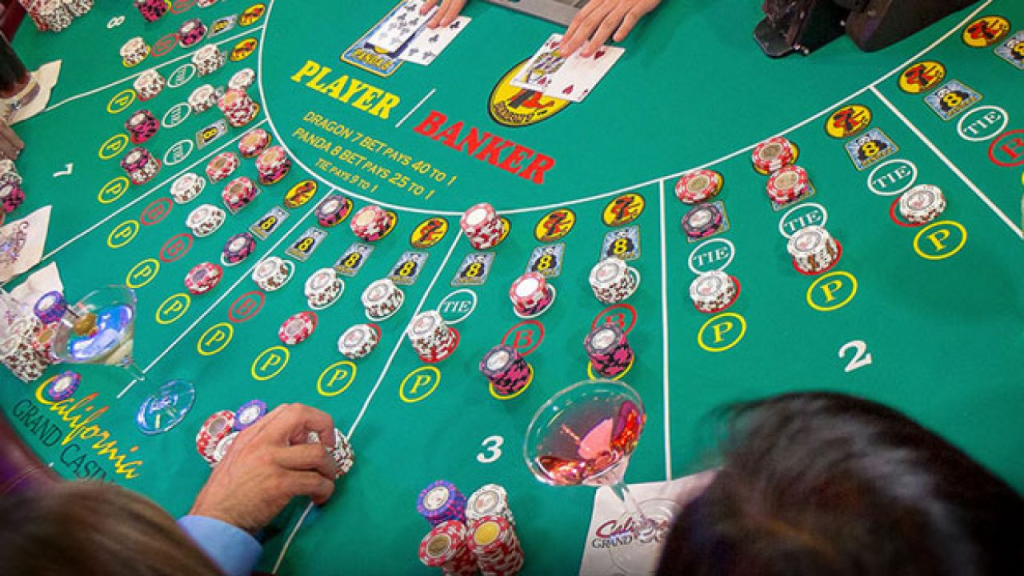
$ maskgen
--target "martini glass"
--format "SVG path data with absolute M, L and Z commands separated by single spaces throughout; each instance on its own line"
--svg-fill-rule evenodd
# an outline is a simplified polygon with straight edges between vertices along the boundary
M 118 366 L 124 368 L 136 382 L 147 383 L 147 377 L 134 361 L 133 355 L 136 312 L 136 299 L 134 291 L 124 286 L 108 286 L 89 293 L 77 303 L 68 307 L 66 313 L 57 326 L 52 345 L 53 355 L 64 363 Z M 191 383 L 180 380 L 174 380 L 162 386 L 144 401 L 137 415 L 137 423 L 141 431 L 148 435 L 167 431 L 183 419 L 194 403 L 195 391 Z
M 645 423 L 645 413 L 641 398 L 629 385 L 615 380 L 590 380 L 577 383 L 557 393 L 538 409 L 528 428 L 524 448 L 524 457 L 531 472 L 543 483 L 559 486 L 608 486 L 626 508 L 619 525 L 623 527 L 610 550 L 612 562 L 627 574 L 648 574 L 654 572 L 660 551 L 660 540 L 671 520 L 671 511 L 663 506 L 653 507 L 645 514 L 623 480 L 632 454 L 638 443 Z

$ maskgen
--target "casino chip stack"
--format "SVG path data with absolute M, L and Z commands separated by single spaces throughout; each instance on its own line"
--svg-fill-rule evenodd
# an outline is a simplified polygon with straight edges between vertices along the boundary
M 240 161 L 237 155 L 231 152 L 222 152 L 211 159 L 205 170 L 206 176 L 211 183 L 216 183 L 229 177 L 240 165 Z
M 189 47 L 195 45 L 205 37 L 207 29 L 200 19 L 194 18 L 185 21 L 180 27 L 177 34 L 179 43 L 182 47 Z
M 900 214 L 906 222 L 918 225 L 929 223 L 943 213 L 946 207 L 946 201 L 940 188 L 933 185 L 923 184 L 915 186 L 901 195 L 899 199 L 899 206 Z
M 219 464 L 227 455 L 228 451 L 239 434 L 237 431 L 233 431 L 218 442 L 215 447 L 213 455 L 214 464 Z
M 199 295 L 207 293 L 218 285 L 223 276 L 223 271 L 220 266 L 209 262 L 202 262 L 193 267 L 186 275 L 184 280 L 187 290 L 194 295 Z
M 675 185 L 675 195 L 681 202 L 692 205 L 707 201 L 715 197 L 721 191 L 723 184 L 723 177 L 717 172 L 705 169 L 697 169 L 685 173 Z
M 193 113 L 198 114 L 210 109 L 217 104 L 218 98 L 217 90 L 212 86 L 207 83 L 196 88 L 190 95 L 187 101 Z
M 270 256 L 258 264 L 253 271 L 251 277 L 260 289 L 269 292 L 275 291 L 283 287 L 290 279 L 294 270 L 294 264 L 289 261 L 283 260 L 275 256 Z
M 514 527 L 515 521 L 508 502 L 508 494 L 504 487 L 496 484 L 487 484 L 476 491 L 469 497 L 466 510 L 467 524 L 470 528 L 474 527 L 484 518 L 490 516 L 499 516 L 505 518 Z
M 142 37 L 133 37 L 124 44 L 120 50 L 120 55 L 122 58 L 124 66 L 129 67 L 135 66 L 142 62 L 150 54 L 150 48 L 146 43 Z
M 146 149 L 142 147 L 133 148 L 122 160 L 121 165 L 134 185 L 142 185 L 150 181 L 159 171 L 161 167 L 160 161 Z
M 279 328 L 278 335 L 281 342 L 289 346 L 293 346 L 303 342 L 311 336 L 317 325 L 317 316 L 311 312 L 300 312 L 286 319 Z
M 367 205 L 356 212 L 350 222 L 350 227 L 353 233 L 362 240 L 369 242 L 374 242 L 384 237 L 390 232 L 391 222 L 391 217 L 388 212 L 376 205 Z
M 214 44 L 209 44 L 194 52 L 192 59 L 192 63 L 196 66 L 198 77 L 206 76 L 215 72 L 225 64 L 227 55 Z
M 269 133 L 261 128 L 254 128 L 245 133 L 240 140 L 238 146 L 239 152 L 243 158 L 253 158 L 257 156 L 265 150 L 271 141 L 271 137 Z
M 224 264 L 228 266 L 234 266 L 246 260 L 253 252 L 256 246 L 256 241 L 250 233 L 246 232 L 242 232 L 230 237 L 226 243 L 222 252 L 221 259 Z
M 316 207 L 316 216 L 319 225 L 324 228 L 330 228 L 340 223 L 347 217 L 352 205 L 344 196 L 333 194 L 326 198 Z
M 364 306 L 366 315 L 372 320 L 382 320 L 391 316 L 401 307 L 404 300 L 404 294 L 390 278 L 384 278 L 375 281 L 366 288 L 361 296 L 361 300 Z
M 477 560 L 470 550 L 467 543 L 468 530 L 462 522 L 451 520 L 439 524 L 433 527 L 420 543 L 418 554 L 420 560 L 425 566 L 441 568 L 445 576 L 472 576 L 478 572 Z
M 406 333 L 413 348 L 421 359 L 425 362 L 433 363 L 445 359 L 454 351 L 458 343 L 457 333 L 446 324 L 438 311 L 431 310 L 417 315 L 412 319 Z
M 304 287 L 304 294 L 310 307 L 315 310 L 320 310 L 328 307 L 339 299 L 344 290 L 344 282 L 337 276 L 337 272 L 331 267 L 326 267 L 317 270 L 307 278 Z
M 135 5 L 143 17 L 148 22 L 153 22 L 161 18 L 167 12 L 169 5 L 165 0 L 135 0 Z
M 224 222 L 226 218 L 226 213 L 221 209 L 215 206 L 208 204 L 204 204 L 195 208 L 189 215 L 186 220 L 186 225 L 196 237 L 204 237 L 208 236 L 217 230 Z
M 201 8 L 206 8 L 211 7 L 221 0 L 198 0 L 197 5 Z
M 809 226 L 799 230 L 790 237 L 787 249 L 793 260 L 794 266 L 800 271 L 806 274 L 818 274 L 832 267 L 838 260 L 840 256 L 840 249 L 835 239 L 821 226 Z
M 334 428 L 334 448 L 323 447 L 332 455 L 335 465 L 335 479 L 339 479 L 349 472 L 354 464 L 354 451 L 348 439 L 339 429 Z M 311 443 L 322 443 L 316 432 L 310 432 L 307 440 Z
M 77 372 L 71 371 L 65 371 L 52 378 L 46 388 L 44 393 L 52 402 L 59 402 L 72 397 L 79 387 L 81 383 L 81 376 Z
M 73 22 L 73 18 L 71 13 L 61 0 L 39 0 L 36 4 L 35 14 L 48 30 L 55 32 L 61 32 L 70 26 Z
M 499 217 L 493 206 L 487 203 L 480 203 L 469 208 L 462 216 L 460 220 L 460 226 L 475 250 L 486 250 L 497 246 L 507 234 L 507 223 Z
M 616 323 L 608 323 L 595 328 L 585 337 L 584 346 L 595 372 L 606 377 L 614 377 L 624 372 L 632 363 L 634 359 L 634 353 L 627 341 L 624 330 Z
M 256 162 L 256 168 L 259 175 L 259 182 L 265 185 L 272 185 L 282 180 L 287 174 L 291 167 L 291 162 L 283 148 L 279 146 L 271 146 L 258 155 Z
M 255 399 L 247 402 L 241 406 L 235 411 L 234 418 L 234 430 L 240 432 L 256 424 L 267 412 L 267 404 L 261 400 Z
M 533 373 L 531 367 L 515 348 L 502 344 L 491 348 L 480 361 L 479 370 L 487 379 L 497 394 L 501 396 L 510 396 L 521 391 L 530 383 Z
M 0 184 L 0 210 L 5 214 L 9 214 L 19 207 L 25 201 L 25 194 L 19 182 L 9 181 Z
M 521 317 L 535 317 L 547 310 L 554 301 L 555 293 L 554 288 L 548 284 L 544 276 L 535 272 L 529 272 L 519 277 L 512 285 L 509 292 L 509 296 L 513 304 L 514 312 Z
M 513 575 L 521 571 L 525 560 L 523 549 L 512 524 L 503 516 L 490 515 L 479 518 L 474 524 L 468 540 L 468 545 L 470 550 L 476 558 L 479 569 L 485 574 Z
M 254 182 L 247 177 L 243 176 L 234 179 L 225 187 L 222 193 L 222 201 L 227 208 L 232 214 L 236 214 L 252 202 L 258 195 L 261 192 Z
M 417 511 L 430 525 L 435 527 L 444 522 L 451 521 L 465 522 L 465 516 L 467 501 L 466 497 L 459 491 L 453 483 L 443 480 L 437 480 L 422 490 L 417 499 Z
M 217 463 L 214 454 L 218 444 L 232 433 L 235 423 L 235 414 L 229 410 L 221 410 L 209 416 L 199 429 L 196 438 L 196 447 L 199 454 L 212 466 Z
M 683 230 L 687 237 L 693 240 L 701 239 L 715 234 L 722 228 L 724 221 L 724 215 L 720 208 L 714 203 L 706 203 L 695 206 L 686 213 L 681 222 Z
M 639 284 L 639 274 L 636 270 L 631 268 L 621 259 L 614 257 L 608 257 L 595 265 L 590 272 L 589 281 L 596 298 L 604 304 L 615 304 L 629 298 L 636 290 Z
M 340 353 L 350 360 L 355 360 L 364 357 L 374 350 L 380 339 L 380 333 L 374 326 L 367 324 L 357 324 L 347 329 L 341 336 L 338 341 L 338 349 Z
M 773 173 L 794 162 L 798 155 L 798 148 L 784 137 L 774 137 L 756 145 L 752 155 L 752 160 L 755 170 L 759 173 L 765 175 Z
M 6 366 L 17 377 L 25 382 L 30 382 L 40 377 L 49 365 L 51 358 L 39 349 L 36 343 L 36 336 L 42 331 L 44 327 L 41 321 L 33 315 L 26 315 L 17 319 L 9 326 L 5 335 L 0 340 L 0 363 Z
M 721 271 L 716 270 L 702 273 L 694 279 L 689 288 L 689 293 L 695 307 L 701 312 L 710 314 L 719 312 L 730 306 L 735 300 L 738 295 L 738 289 L 735 279 Z
M 251 99 L 243 89 L 228 89 L 218 100 L 218 107 L 223 114 L 229 125 L 236 128 L 240 128 L 250 123 L 257 115 L 259 108 L 255 102 Z
M 772 202 L 781 207 L 795 202 L 808 196 L 811 190 L 811 184 L 806 170 L 796 165 L 788 165 L 772 173 L 766 185 L 766 191 Z
M 244 91 L 251 87 L 254 83 L 256 74 L 254 70 L 250 68 L 245 68 L 232 75 L 228 83 L 228 88 L 231 89 Z
M 178 177 L 172 185 L 170 190 L 172 197 L 177 204 L 186 204 L 192 201 L 199 196 L 205 187 L 206 181 L 200 175 L 190 172 L 188 172 Z
M 133 113 L 125 123 L 125 127 L 129 133 L 131 143 L 138 145 L 144 143 L 155 135 L 159 129 L 160 125 L 159 120 L 148 110 L 140 110 Z
M 157 96 L 166 85 L 166 81 L 156 69 L 149 69 L 140 74 L 135 80 L 133 86 L 137 94 L 140 101 L 147 101 Z
M 33 311 L 36 317 L 44 324 L 52 324 L 61 320 L 64 316 L 67 310 L 67 303 L 62 293 L 58 291 L 51 291 L 46 293 L 39 298 L 34 306 Z

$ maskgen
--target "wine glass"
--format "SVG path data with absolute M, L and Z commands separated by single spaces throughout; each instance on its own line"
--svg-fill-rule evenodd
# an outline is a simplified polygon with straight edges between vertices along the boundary
M 641 398 L 631 387 L 620 381 L 599 379 L 579 382 L 557 393 L 539 408 L 528 427 L 524 448 L 524 456 L 528 467 L 541 482 L 559 486 L 608 486 L 626 508 L 622 524 L 628 532 L 627 538 L 618 538 L 615 546 L 610 549 L 612 561 L 620 569 L 629 574 L 646 574 L 654 571 L 660 551 L 660 539 L 671 521 L 672 511 L 661 505 L 651 509 L 658 517 L 645 514 L 636 501 L 624 481 L 624 475 L 632 454 L 639 441 L 646 418 Z
M 147 382 L 146 375 L 135 362 L 133 357 L 136 298 L 133 290 L 125 286 L 108 286 L 89 293 L 77 303 L 70 306 L 57 326 L 52 345 L 52 353 L 62 362 L 76 364 L 114 365 L 124 368 L 136 382 Z M 195 397 L 193 384 L 183 380 L 171 380 L 144 400 L 137 415 L 137 426 L 146 434 L 165 432 L 181 421 L 192 407 Z
M 113 365 L 125 368 L 136 381 L 145 382 L 146 376 L 133 360 L 134 329 L 136 302 L 134 291 L 124 286 L 108 286 L 90 293 L 77 303 L 68 307 L 67 312 L 57 327 L 52 346 L 53 354 L 64 363 Z

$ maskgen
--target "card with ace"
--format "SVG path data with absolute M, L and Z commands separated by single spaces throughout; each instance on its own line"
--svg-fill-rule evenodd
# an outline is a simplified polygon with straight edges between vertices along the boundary
M 544 92 L 551 81 L 553 76 L 562 66 L 565 60 L 557 48 L 562 39 L 562 34 L 552 34 L 528 61 L 510 83 L 514 86 L 525 89 Z
M 400 59 L 420 65 L 430 65 L 437 57 L 471 21 L 470 17 L 460 16 L 447 26 L 433 29 L 423 28 L 420 33 L 416 35 L 408 45 L 399 55 Z
M 379 25 L 375 32 L 368 38 L 368 43 L 389 53 L 393 53 L 397 51 L 433 17 L 437 10 L 437 5 L 421 16 L 420 11 L 426 0 L 406 0 L 402 5 L 395 9 L 387 19 Z
M 564 61 L 560 68 L 551 76 L 550 81 L 542 91 L 546 96 L 568 100 L 575 102 L 581 102 L 594 88 L 624 53 L 624 48 L 609 46 L 601 46 L 594 54 L 588 57 L 582 57 L 578 51 Z

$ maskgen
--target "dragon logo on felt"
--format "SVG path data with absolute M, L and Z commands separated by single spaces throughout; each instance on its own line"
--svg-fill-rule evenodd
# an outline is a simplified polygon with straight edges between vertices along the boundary
M 524 60 L 516 65 L 505 74 L 494 88 L 489 96 L 488 109 L 491 118 L 498 124 L 509 127 L 519 127 L 533 125 L 548 119 L 565 109 L 571 102 L 567 100 L 549 97 L 537 91 L 520 88 L 512 85 L 511 82 L 529 60 Z
M 1008 20 L 1000 16 L 987 16 L 974 21 L 965 28 L 962 34 L 962 39 L 965 44 L 971 47 L 978 48 L 982 48 L 991 46 L 998 42 L 1006 35 L 1010 28 L 1010 24 Z
M 852 137 L 867 128 L 873 118 L 870 109 L 864 106 L 855 104 L 851 104 L 843 107 L 835 111 L 827 120 L 825 128 L 827 133 L 830 137 L 840 139 Z

